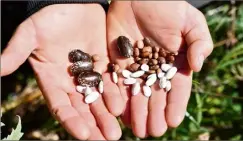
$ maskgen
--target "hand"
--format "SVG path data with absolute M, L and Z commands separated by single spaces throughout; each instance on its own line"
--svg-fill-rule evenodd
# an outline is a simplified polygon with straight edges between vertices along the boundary
M 122 116 L 122 120 L 127 126 L 131 126 L 134 134 L 138 137 L 143 138 L 149 135 L 156 137 L 161 136 L 166 131 L 168 127 L 177 127 L 182 121 L 184 117 L 191 90 L 192 78 L 192 70 L 198 72 L 201 68 L 204 60 L 211 52 L 213 48 L 212 40 L 203 14 L 195 8 L 183 1 L 114 1 L 110 6 L 107 18 L 108 42 L 108 47 L 111 58 L 111 60 L 119 64 L 123 69 L 133 62 L 133 59 L 117 59 L 119 55 L 116 48 L 116 41 L 117 37 L 122 35 L 128 37 L 134 46 L 136 40 L 141 40 L 145 37 L 151 38 L 157 46 L 165 48 L 167 50 L 174 52 L 179 52 L 174 65 L 178 68 L 178 72 L 171 81 L 172 85 L 172 90 L 167 94 L 163 89 L 159 89 L 158 84 L 152 85 L 152 95 L 149 99 L 141 93 L 131 97 L 130 91 L 127 86 L 122 85 L 124 78 L 119 78 L 118 87 L 123 98 L 127 106 Z
M 105 139 L 110 140 L 116 140 L 120 138 L 121 134 L 121 130 L 115 116 L 120 115 L 123 109 L 121 97 L 112 94 L 112 91 L 107 90 L 106 88 L 113 87 L 114 83 L 111 83 L 110 76 L 106 71 L 109 62 L 106 44 L 106 17 L 103 8 L 97 4 L 71 4 L 57 5 L 59 4 L 46 7 L 39 11 L 23 22 L 19 27 L 1 56 L 1 76 L 8 75 L 14 71 L 28 58 L 36 75 L 37 80 L 41 90 L 48 104 L 50 110 L 54 115 L 54 116 L 71 135 L 81 140 L 101 140 Z M 83 102 L 83 95 L 75 91 L 75 85 L 72 78 L 68 72 L 68 68 L 71 64 L 68 59 L 68 53 L 72 50 L 77 48 L 92 55 L 97 54 L 100 56 L 101 60 L 95 63 L 95 67 L 94 70 L 101 73 L 105 84 L 104 93 L 103 95 L 108 109 L 106 107 L 101 97 L 93 103 L 89 105 Z

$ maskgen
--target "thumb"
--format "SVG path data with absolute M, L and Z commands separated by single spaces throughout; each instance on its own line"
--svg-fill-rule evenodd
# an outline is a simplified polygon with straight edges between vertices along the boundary
M 29 19 L 28 19 L 20 25 L 19 26 L 9 42 L 6 48 L 3 52 L 1 56 L 1 76 L 9 75 L 10 74 L 16 70 L 21 64 L 23 64 L 28 57 L 35 48 L 37 45 L 36 37 L 35 33 L 35 29 L 31 20 Z
M 185 39 L 188 47 L 187 56 L 188 61 L 191 69 L 196 72 L 200 71 L 202 67 L 204 61 L 212 51 L 213 49 L 213 43 L 207 24 L 206 20 L 203 14 L 198 10 L 190 5 L 188 7 L 187 20 L 184 33 Z

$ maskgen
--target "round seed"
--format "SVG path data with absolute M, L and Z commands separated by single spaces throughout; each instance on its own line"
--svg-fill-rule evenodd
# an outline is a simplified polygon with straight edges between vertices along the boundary
M 99 55 L 97 54 L 96 54 L 92 56 L 92 60 L 95 62 L 99 61 L 100 59 Z
M 165 58 L 163 57 L 159 57 L 158 60 L 160 64 L 165 64 L 166 62 Z
M 146 58 L 144 58 L 138 62 L 140 63 L 138 64 L 146 64 L 150 61 Z
M 148 52 L 151 53 L 152 51 L 152 47 L 151 46 L 147 46 L 142 49 L 143 54 L 144 52 Z
M 152 60 L 152 64 L 155 65 L 159 64 L 158 63 L 158 60 L 154 59 L 150 59 Z
M 138 40 L 137 42 L 137 46 L 140 50 L 141 49 L 144 47 L 144 44 L 142 40 Z
M 150 56 L 149 55 L 152 53 L 148 52 L 142 52 L 141 55 L 142 58 L 146 58 Z
M 153 55 L 153 58 L 156 59 L 160 56 L 159 55 L 156 51 Z
M 145 71 L 149 71 L 149 66 L 146 64 L 142 64 L 141 67 L 142 70 Z
M 134 63 L 130 65 L 130 70 L 133 72 L 137 71 L 139 69 L 140 65 L 136 63 Z M 139 63 L 141 61 L 140 59 Z
M 143 40 L 145 46 L 150 46 L 151 44 L 151 42 L 149 38 L 147 37 L 146 36 Z
M 155 70 L 159 69 L 159 65 L 152 65 L 154 66 L 150 66 L 150 70 Z
M 166 57 L 167 54 L 163 48 L 160 48 L 159 55 L 161 57 Z
M 135 57 L 135 61 L 137 62 L 142 59 L 139 57 Z
M 175 61 L 175 57 L 172 55 L 168 56 L 167 55 L 166 59 L 168 62 L 173 63 Z
M 153 52 L 157 52 L 158 53 L 160 48 L 155 46 L 154 48 L 153 46 Z

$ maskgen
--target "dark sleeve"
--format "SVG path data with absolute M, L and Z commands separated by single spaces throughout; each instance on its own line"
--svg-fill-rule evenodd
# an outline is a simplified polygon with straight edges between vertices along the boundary
M 200 8 L 208 4 L 214 0 L 185 0 L 192 5 L 197 8 Z
M 27 14 L 26 18 L 27 18 L 42 8 L 49 5 L 56 4 L 78 3 L 97 3 L 101 4 L 101 5 L 104 9 L 107 12 L 109 5 L 108 1 L 106 0 L 30 0 L 29 2 L 28 0 L 27 9 Z

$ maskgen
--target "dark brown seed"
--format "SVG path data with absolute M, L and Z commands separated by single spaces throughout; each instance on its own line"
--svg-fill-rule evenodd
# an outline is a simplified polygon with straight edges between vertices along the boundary
M 79 85 L 83 86 L 87 86 L 92 87 L 98 86 L 98 85 L 102 78 L 100 73 L 91 71 L 87 71 L 85 72 L 80 73 L 77 79 L 79 84 Z
M 114 72 L 114 65 L 116 64 L 110 63 L 108 65 L 108 71 L 110 72 Z
M 153 54 L 151 53 L 150 53 L 148 58 L 151 59 L 153 58 Z
M 144 52 L 148 52 L 151 53 L 152 51 L 152 47 L 151 46 L 147 46 L 142 49 L 143 54 Z
M 142 59 L 140 57 L 136 57 L 135 60 L 136 62 Z
M 159 64 L 158 63 L 158 60 L 154 59 L 150 59 L 152 60 L 152 64 L 155 65 Z
M 134 57 L 138 57 L 139 55 L 139 49 L 138 48 L 134 48 Z
M 97 54 L 96 54 L 92 56 L 92 60 L 95 62 L 99 61 L 100 59 L 99 55 Z
M 146 58 L 144 58 L 140 60 L 139 63 L 140 64 L 146 64 L 150 61 Z
M 150 66 L 150 70 L 155 70 L 159 69 L 159 65 L 152 65 L 154 66 Z
M 167 56 L 166 59 L 168 62 L 173 63 L 175 61 L 175 57 L 171 55 L 169 56 Z
M 160 48 L 158 47 L 153 47 L 153 52 L 159 52 Z
M 92 62 L 86 61 L 79 61 L 77 62 L 76 62 L 71 65 L 70 70 L 72 74 L 73 75 L 77 75 L 82 72 L 85 71 L 92 71 L 94 67 Z
M 148 62 L 148 65 L 151 66 L 153 65 L 153 60 L 151 58 Z
M 134 72 L 138 70 L 140 66 L 138 63 L 134 63 L 130 65 L 130 71 Z
M 160 57 L 159 56 L 158 61 L 160 64 L 165 64 L 166 62 L 165 58 L 164 57 Z
M 150 70 L 145 73 L 149 74 L 153 74 L 157 72 L 154 70 Z
M 129 58 L 130 57 L 133 55 L 133 47 L 130 41 L 127 37 L 123 36 L 119 36 L 117 40 L 117 46 L 121 55 L 121 56 Z
M 141 52 L 141 57 L 144 58 L 148 58 L 151 53 L 149 52 L 143 52 L 142 54 Z
M 149 38 L 147 37 L 146 36 L 143 40 L 145 46 L 151 46 L 151 42 Z
M 89 54 L 85 53 L 82 51 L 78 49 L 75 49 L 71 51 L 68 56 L 70 62 L 74 63 L 78 61 L 92 61 L 91 56 Z
M 160 50 L 159 52 L 159 56 L 162 57 L 166 57 L 167 55 L 167 54 L 164 50 Z
M 153 53 L 153 58 L 156 59 L 160 56 L 159 55 L 158 52 L 154 52 L 156 53 Z

